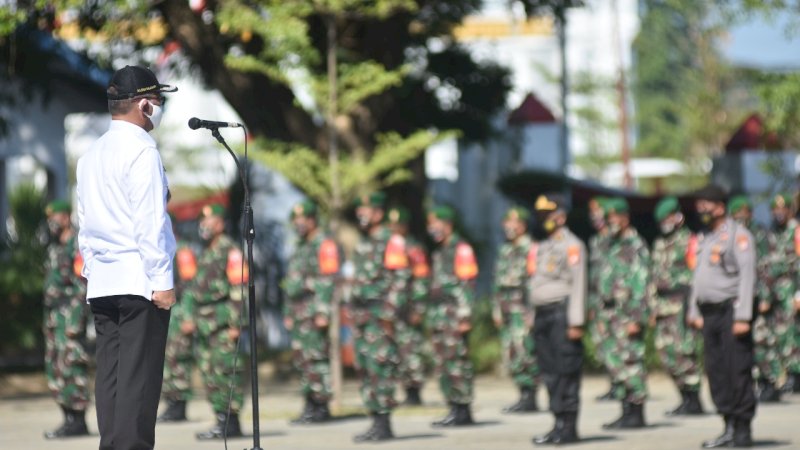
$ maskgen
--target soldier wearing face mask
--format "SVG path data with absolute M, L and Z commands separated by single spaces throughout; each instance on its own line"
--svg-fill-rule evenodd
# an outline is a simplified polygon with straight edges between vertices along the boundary
M 693 279 L 688 319 L 691 324 L 703 332 L 705 365 L 712 397 L 718 412 L 724 418 L 725 428 L 721 435 L 702 444 L 702 448 L 739 447 L 748 447 L 752 445 L 751 432 L 751 422 L 755 414 L 756 406 L 752 377 L 753 357 L 753 343 L 751 329 L 756 271 L 756 253 L 752 234 L 742 225 L 726 215 L 726 193 L 721 187 L 710 185 L 697 192 L 695 207 L 706 228 L 699 238 L 696 268 Z
M 759 298 L 758 305 L 759 315 L 753 325 L 754 349 L 755 363 L 759 373 L 759 402 L 780 402 L 781 392 L 775 387 L 778 380 L 786 370 L 789 383 L 794 382 L 800 368 L 792 364 L 792 357 L 794 345 L 796 301 L 800 295 L 798 291 L 798 265 L 800 261 L 800 228 L 794 217 L 794 206 L 791 195 L 787 194 L 775 195 L 771 202 L 772 216 L 772 226 L 767 233 L 765 251 L 759 265 L 759 277 L 766 289 Z
M 87 367 L 89 358 L 82 340 L 85 335 L 87 314 L 85 300 L 86 288 L 84 280 L 80 277 L 82 262 L 77 246 L 76 234 L 71 225 L 70 216 L 71 209 L 69 203 L 58 200 L 50 203 L 46 208 L 47 222 L 52 241 L 48 247 L 48 258 L 45 265 L 44 300 L 45 370 L 48 386 L 64 415 L 64 422 L 58 429 L 44 433 L 47 439 L 89 435 L 85 420 L 85 411 L 89 402 Z
M 218 203 L 202 207 L 198 232 L 204 243 L 204 248 L 198 259 L 196 276 L 186 285 L 181 301 L 189 316 L 194 318 L 193 326 L 187 328 L 196 333 L 197 341 L 198 364 L 206 389 L 206 393 L 217 422 L 209 431 L 195 434 L 198 440 L 222 439 L 225 435 L 233 437 L 242 435 L 239 419 L 239 412 L 242 408 L 244 393 L 242 374 L 243 361 L 238 346 L 242 309 L 242 285 L 248 281 L 248 268 L 243 262 L 243 253 L 240 248 L 225 232 L 225 208 Z
M 295 205 L 291 213 L 291 221 L 298 239 L 294 253 L 289 259 L 287 273 L 282 285 L 286 294 L 283 311 L 284 323 L 291 336 L 294 364 L 301 375 L 301 391 L 306 399 L 302 414 L 292 423 L 305 424 L 324 422 L 330 419 L 328 404 L 332 396 L 329 357 L 329 341 L 328 332 L 335 281 L 340 265 L 339 249 L 336 242 L 320 229 L 317 205 L 308 199 Z
M 610 241 L 607 255 L 609 268 L 600 275 L 599 288 L 602 303 L 601 320 L 607 321 L 613 338 L 607 350 L 610 373 L 619 384 L 615 397 L 622 402 L 622 415 L 613 422 L 603 425 L 604 429 L 620 429 L 641 428 L 645 426 L 644 405 L 647 395 L 644 359 L 645 347 L 644 332 L 649 316 L 646 298 L 650 257 L 646 244 L 630 223 L 629 207 L 627 201 L 621 197 L 607 200 L 607 207 Z
M 508 209 L 503 221 L 503 229 L 507 240 L 499 249 L 494 277 L 493 302 L 493 319 L 496 327 L 500 330 L 501 338 L 512 378 L 519 390 L 520 396 L 517 402 L 503 409 L 507 413 L 538 411 L 536 392 L 539 381 L 539 369 L 536 363 L 534 343 L 531 331 L 533 324 L 533 312 L 528 302 L 527 281 L 533 270 L 531 256 L 534 245 L 527 231 L 527 225 L 530 215 L 526 209 L 518 207 Z
M 659 225 L 661 233 L 653 243 L 650 282 L 648 293 L 651 325 L 655 333 L 655 345 L 662 363 L 679 390 L 682 400 L 678 407 L 667 412 L 667 415 L 702 415 L 703 411 L 699 397 L 701 382 L 698 347 L 700 336 L 698 331 L 685 325 L 693 271 L 696 265 L 697 239 L 686 226 L 677 198 L 668 196 L 657 204 L 654 216 Z

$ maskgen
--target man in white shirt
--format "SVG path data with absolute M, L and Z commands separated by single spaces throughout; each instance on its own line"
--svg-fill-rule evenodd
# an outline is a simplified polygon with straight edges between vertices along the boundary
M 161 390 L 165 347 L 171 307 L 175 302 L 172 261 L 175 251 L 175 241 L 166 208 L 169 193 L 167 181 L 156 144 L 148 133 L 159 125 L 164 101 L 163 93 L 178 90 L 159 83 L 152 71 L 142 67 L 127 66 L 115 72 L 107 91 L 108 104 L 112 121 L 109 129 L 78 162 L 77 177 L 79 232 L 79 248 L 85 262 L 82 274 L 88 281 L 87 299 L 94 314 L 97 337 L 96 406 L 101 450 L 144 450 L 154 448 L 156 413 Z

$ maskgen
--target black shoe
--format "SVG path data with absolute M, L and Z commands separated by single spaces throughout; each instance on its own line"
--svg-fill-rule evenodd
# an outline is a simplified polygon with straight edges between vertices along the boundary
M 314 409 L 315 405 L 310 395 L 306 395 L 304 407 L 301 413 L 297 418 L 290 421 L 290 424 L 295 425 L 299 425 L 308 424 L 313 422 Z
M 602 428 L 607 430 L 620 429 L 623 421 L 629 413 L 629 403 L 624 401 L 622 403 L 622 414 L 615 420 L 609 423 L 603 424 Z
M 684 415 L 704 415 L 705 412 L 700 401 L 699 391 L 687 391 L 687 403 Z
M 750 420 L 735 419 L 734 423 L 733 438 L 733 447 L 752 447 L 753 443 L 751 435 L 751 424 Z
M 470 404 L 457 404 L 456 417 L 453 426 L 469 426 L 475 424 L 471 415 Z
M 665 415 L 669 417 L 676 416 L 687 415 L 687 409 L 689 400 L 688 395 L 689 395 L 688 391 L 682 389 L 680 393 L 681 393 L 682 400 L 680 404 L 675 408 L 671 410 L 666 411 Z
M 231 412 L 229 418 L 225 412 L 221 413 L 216 413 L 216 425 L 209 430 L 205 432 L 196 433 L 196 440 L 213 440 L 233 437 L 241 437 L 242 435 L 238 414 Z
M 714 448 L 729 447 L 733 445 L 734 441 L 734 423 L 733 418 L 725 417 L 725 427 L 723 433 L 715 439 L 703 442 L 701 448 Z
M 644 428 L 646 425 L 644 417 L 644 404 L 638 404 L 630 403 L 627 416 L 624 416 L 619 428 L 623 429 L 633 429 Z
M 560 434 L 564 426 L 564 420 L 562 414 L 556 414 L 555 418 L 555 422 L 552 430 L 547 433 L 543 435 L 535 436 L 532 440 L 533 444 L 538 445 L 543 445 L 554 444 L 556 439 Z
M 432 423 L 432 427 L 448 427 L 453 425 L 456 419 L 456 415 L 457 405 L 454 403 L 450 403 L 450 409 L 447 415 L 441 419 Z
M 420 389 L 417 387 L 406 387 L 406 396 L 404 404 L 408 406 L 421 406 L 422 404 L 420 393 Z
M 776 403 L 780 402 L 781 398 L 781 392 L 775 388 L 775 384 L 770 381 L 762 378 L 759 382 L 761 389 L 759 394 L 758 401 L 762 403 Z
M 539 411 L 536 398 L 536 391 L 535 387 L 520 387 L 520 399 L 515 403 L 502 409 L 502 413 L 513 413 L 534 412 Z
M 794 393 L 800 393 L 800 373 L 791 373 L 789 374 L 792 380 L 792 388 L 791 392 Z
M 85 422 L 85 411 L 81 411 L 73 410 L 68 408 L 62 407 L 62 411 L 64 412 L 64 422 L 60 427 L 55 430 L 43 433 L 46 439 L 56 439 L 89 435 L 87 426 Z
M 612 382 L 608 391 L 605 393 L 601 395 L 596 397 L 597 402 L 598 401 L 611 401 L 616 399 L 616 392 L 618 385 L 618 383 Z
M 375 419 L 376 425 L 374 431 L 371 436 L 371 441 L 382 441 L 392 439 L 394 438 L 391 428 L 390 419 L 389 413 L 384 413 L 382 414 L 376 414 Z
M 180 400 L 177 401 L 173 400 L 168 400 L 167 404 L 167 408 L 162 414 L 157 417 L 157 422 L 163 423 L 166 422 L 182 422 L 187 421 L 186 410 L 186 401 Z
M 553 439 L 553 443 L 557 445 L 563 445 L 578 442 L 579 438 L 577 431 L 577 412 L 570 412 L 559 415 L 562 417 L 562 428 L 558 434 Z
M 378 424 L 377 413 L 369 413 L 372 419 L 372 423 L 369 429 L 363 433 L 356 435 L 352 440 L 357 443 L 361 442 L 374 441 L 373 436 L 375 435 Z
M 331 416 L 327 401 L 325 402 L 314 401 L 314 405 L 312 410 L 311 423 L 322 423 L 327 422 L 331 420 Z

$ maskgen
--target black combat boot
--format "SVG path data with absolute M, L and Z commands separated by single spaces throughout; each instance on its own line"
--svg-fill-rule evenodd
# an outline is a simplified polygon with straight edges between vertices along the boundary
M 699 391 L 686 391 L 687 395 L 687 402 L 685 410 L 684 415 L 704 415 L 705 413 L 701 403 L 699 395 Z
M 535 387 L 520 387 L 520 399 L 515 403 L 502 409 L 502 413 L 510 413 L 533 412 L 538 411 L 538 407 L 536 397 L 536 392 Z
M 601 428 L 608 430 L 616 429 L 620 429 L 624 419 L 629 415 L 629 403 L 623 400 L 622 405 L 622 414 L 615 420 L 609 423 L 603 424 Z
M 311 423 L 323 423 L 331 420 L 331 416 L 327 401 L 318 401 L 312 399 L 312 406 Z
M 225 412 L 216 413 L 216 424 L 209 430 L 205 432 L 196 433 L 196 440 L 208 440 L 223 439 L 226 435 L 228 438 L 237 437 L 241 437 L 242 433 L 239 420 L 238 413 L 231 412 L 229 417 Z M 227 428 L 226 425 L 226 419 L 227 421 Z
M 470 404 L 457 404 L 456 415 L 455 420 L 453 424 L 455 426 L 465 426 L 474 425 L 475 423 L 471 415 L 471 411 Z
M 168 422 L 182 422 L 187 421 L 186 410 L 186 401 L 182 400 L 167 400 L 167 409 L 162 414 L 158 416 L 157 421 L 161 423 Z
M 678 416 L 687 414 L 687 409 L 689 401 L 689 392 L 682 388 L 680 392 L 682 400 L 680 404 L 675 408 L 671 410 L 666 411 L 665 414 L 667 416 Z
M 375 429 L 372 435 L 372 441 L 380 441 L 392 439 L 394 438 L 391 428 L 390 417 L 390 413 L 384 413 L 380 414 L 377 414 L 375 419 L 376 423 Z
M 577 429 L 577 412 L 567 412 L 560 414 L 562 422 L 562 430 L 553 438 L 553 443 L 557 445 L 561 445 L 578 442 L 579 440 Z
M 762 378 L 759 380 L 760 390 L 758 400 L 762 403 L 776 403 L 780 402 L 781 398 L 781 391 L 775 388 L 775 384 L 766 379 Z
M 646 425 L 644 417 L 644 404 L 628 403 L 628 412 L 626 416 L 625 414 L 619 428 L 624 429 L 636 429 L 645 427 Z
M 55 430 L 47 432 L 44 435 L 46 439 L 55 439 L 71 437 L 84 436 L 88 435 L 88 429 L 85 420 L 85 411 L 79 411 L 64 407 L 61 408 L 64 414 L 64 424 Z
M 354 436 L 353 441 L 357 443 L 362 442 L 372 441 L 378 427 L 378 414 L 374 412 L 370 412 L 370 416 L 372 420 L 372 423 L 369 429 L 363 433 Z
M 789 378 L 791 378 L 792 382 L 792 388 L 791 393 L 800 393 L 800 373 L 794 372 L 790 373 L 789 374 Z
M 733 447 L 752 447 L 753 443 L 751 435 L 751 421 L 742 419 L 734 419 L 733 442 Z
M 725 426 L 724 430 L 722 434 L 716 438 L 702 443 L 702 448 L 716 448 L 729 447 L 733 445 L 734 439 L 734 422 L 733 418 L 729 416 L 725 416 Z
M 432 423 L 432 426 L 437 427 L 448 427 L 453 425 L 456 419 L 457 404 L 450 402 L 450 409 L 447 415 L 441 419 Z
M 315 405 L 312 398 L 310 394 L 306 394 L 304 407 L 301 413 L 297 418 L 290 421 L 290 424 L 295 425 L 300 425 L 312 423 L 315 410 Z
M 420 395 L 420 387 L 407 387 L 405 391 L 406 391 L 406 396 L 404 404 L 408 406 L 422 406 L 422 401 Z
M 536 445 L 546 445 L 555 443 L 555 439 L 560 437 L 560 434 L 564 426 L 564 414 L 555 414 L 555 422 L 553 428 L 547 433 L 543 435 L 539 435 L 534 437 L 531 441 Z
M 616 391 L 620 383 L 612 382 L 609 389 L 606 393 L 602 394 L 595 399 L 598 401 L 611 401 L 616 399 Z

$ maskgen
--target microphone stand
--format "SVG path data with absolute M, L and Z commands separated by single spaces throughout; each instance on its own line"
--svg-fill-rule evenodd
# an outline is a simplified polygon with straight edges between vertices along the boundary
M 251 274 L 248 278 L 248 301 L 250 336 L 250 368 L 252 383 L 253 442 L 253 450 L 263 450 L 260 445 L 259 406 L 257 368 L 257 350 L 255 302 L 255 289 L 254 278 Z M 246 242 L 248 271 L 253 269 L 253 245 L 255 236 L 253 211 L 251 207 L 247 173 L 243 169 L 237 157 L 219 132 L 218 127 L 210 128 L 212 134 L 227 150 L 235 162 L 244 186 L 244 207 L 243 211 L 245 222 L 245 236 Z

